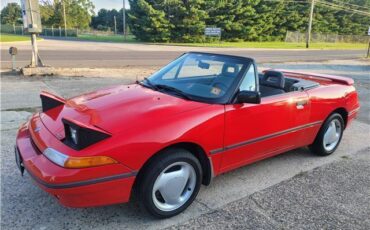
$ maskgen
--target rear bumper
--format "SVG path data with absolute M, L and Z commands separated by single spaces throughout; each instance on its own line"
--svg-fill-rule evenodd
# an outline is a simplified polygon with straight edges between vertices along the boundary
M 86 207 L 106 205 L 118 203 L 123 203 L 129 201 L 132 186 L 135 180 L 136 172 L 132 171 L 123 165 L 119 164 L 80 169 L 66 169 L 55 164 L 44 156 L 34 143 L 29 132 L 27 125 L 23 125 L 19 130 L 16 142 L 16 148 L 22 160 L 22 164 L 28 173 L 40 188 L 56 197 L 61 204 L 70 207 Z M 51 134 L 44 139 L 53 138 Z M 47 133 L 42 134 L 47 136 Z
M 355 109 L 352 109 L 354 110 L 348 112 L 347 126 L 351 124 L 353 120 L 357 117 L 360 107 L 359 107 Z

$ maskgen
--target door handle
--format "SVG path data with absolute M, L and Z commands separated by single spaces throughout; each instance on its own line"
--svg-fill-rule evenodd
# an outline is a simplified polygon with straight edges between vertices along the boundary
M 299 109 L 304 109 L 304 107 L 307 103 L 307 100 L 299 100 L 301 101 L 297 101 L 296 104 L 296 108 Z

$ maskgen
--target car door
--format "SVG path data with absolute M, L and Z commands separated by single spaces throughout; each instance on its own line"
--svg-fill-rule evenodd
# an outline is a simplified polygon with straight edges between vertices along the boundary
M 301 146 L 304 138 L 304 128 L 309 120 L 310 106 L 308 102 L 308 96 L 306 92 L 296 91 L 261 98 L 261 104 L 231 104 L 225 105 L 225 123 L 224 150 L 222 159 L 221 168 L 222 172 L 230 170 L 255 161 Z M 255 67 L 252 65 L 242 81 L 240 90 L 255 90 L 257 80 Z

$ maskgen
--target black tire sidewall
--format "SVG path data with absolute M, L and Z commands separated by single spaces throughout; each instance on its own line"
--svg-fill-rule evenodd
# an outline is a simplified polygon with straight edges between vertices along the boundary
M 334 113 L 328 117 L 321 128 L 318 135 L 315 140 L 315 141 L 312 146 L 310 146 L 314 153 L 315 153 L 321 156 L 327 156 L 333 153 L 337 149 L 341 142 L 342 136 L 343 138 L 344 125 L 344 121 L 341 115 L 337 113 Z M 323 140 L 324 142 L 324 136 L 331 122 L 336 119 L 340 122 L 341 128 L 340 138 L 335 148 L 330 151 L 327 151 L 324 147 Z
M 174 149 L 166 150 L 160 154 L 160 156 L 153 160 L 148 166 L 146 173 L 142 178 L 142 180 L 139 193 L 142 204 L 148 212 L 158 218 L 167 218 L 178 214 L 185 210 L 194 200 L 198 193 L 200 189 L 202 177 L 202 169 L 200 164 L 197 158 L 192 154 L 188 151 L 184 149 Z M 197 177 L 196 182 L 193 193 L 189 199 L 182 206 L 175 210 L 166 212 L 161 210 L 156 207 L 153 201 L 152 196 L 152 190 L 155 182 L 160 173 L 167 167 L 176 162 L 185 162 L 190 164 L 194 169 Z

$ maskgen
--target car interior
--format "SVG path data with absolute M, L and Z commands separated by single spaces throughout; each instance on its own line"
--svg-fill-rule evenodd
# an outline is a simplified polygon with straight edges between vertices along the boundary
M 232 83 L 235 79 L 235 77 L 239 74 L 240 68 L 237 64 L 231 63 L 225 63 L 222 68 L 222 73 L 217 77 L 216 77 L 212 83 L 212 86 L 215 87 L 219 88 L 222 90 L 227 90 L 228 88 Z
M 194 76 L 177 78 L 178 77 L 162 79 L 167 82 L 173 82 L 170 84 L 174 85 L 189 84 L 185 91 L 191 91 L 192 95 L 212 98 L 216 98 L 224 95 L 240 72 L 242 65 L 230 62 L 223 63 L 223 65 L 219 74 L 215 75 Z M 261 97 L 266 97 L 285 93 L 295 91 L 301 91 L 318 86 L 319 83 L 312 81 L 296 78 L 291 78 L 284 76 L 283 72 L 272 70 L 268 70 L 263 73 L 258 73 L 259 79 L 259 90 L 261 94 Z M 203 61 L 198 61 L 198 67 L 201 69 L 210 69 L 210 64 Z
M 272 96 L 288 92 L 297 91 L 301 91 L 319 86 L 319 83 L 312 81 L 302 79 L 285 77 L 283 73 L 279 71 L 272 70 L 268 70 L 263 73 L 259 73 L 259 89 L 262 97 Z

